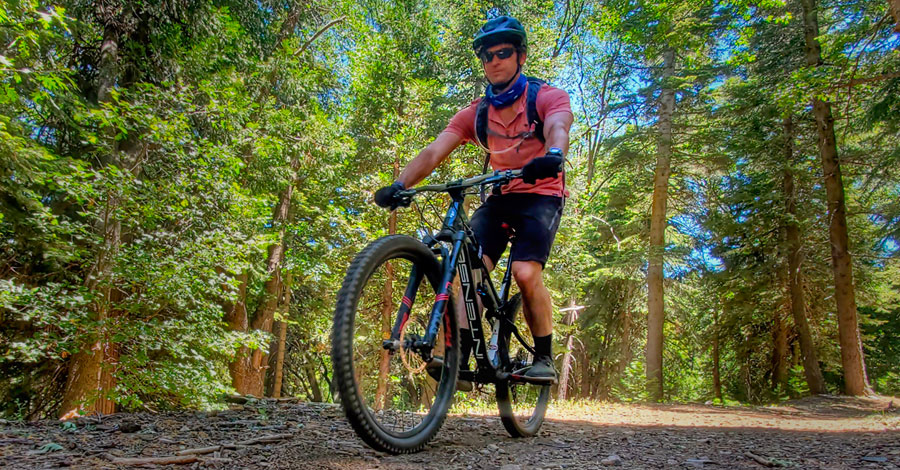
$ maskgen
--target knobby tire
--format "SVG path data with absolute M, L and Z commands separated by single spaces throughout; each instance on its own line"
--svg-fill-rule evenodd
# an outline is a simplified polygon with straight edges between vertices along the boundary
M 442 330 L 446 336 L 437 338 L 436 342 L 445 342 L 443 371 L 430 407 L 422 421 L 409 431 L 397 432 L 381 422 L 375 411 L 368 406 L 354 365 L 355 339 L 355 325 L 361 314 L 360 301 L 367 283 L 372 279 L 373 273 L 391 260 L 405 260 L 413 264 L 424 273 L 420 286 L 424 283 L 428 287 L 419 287 L 431 295 L 419 295 L 414 301 L 420 312 L 429 311 L 440 283 L 441 265 L 430 249 L 417 239 L 403 235 L 393 235 L 377 239 L 358 254 L 349 267 L 338 295 L 333 324 L 332 351 L 334 378 L 346 416 L 352 427 L 362 440 L 374 449 L 395 454 L 416 452 L 422 449 L 435 435 L 443 423 L 452 401 L 456 386 L 456 374 L 459 358 L 459 342 L 457 321 L 452 304 L 452 294 L 444 315 Z M 391 357 L 390 361 L 397 360 L 399 353 Z M 410 318 L 409 322 L 424 320 Z M 416 355 L 411 350 L 406 355 Z M 381 412 L 383 418 L 388 416 Z
M 507 380 L 496 383 L 496 398 L 502 424 L 511 437 L 531 437 L 537 434 L 543 422 L 550 396 L 550 385 L 542 385 L 515 383 Z M 512 326 L 504 320 L 498 320 L 505 322 L 501 324 L 499 341 L 501 361 L 507 368 L 516 360 L 515 354 L 526 351 L 522 345 L 516 340 L 512 331 Z M 521 294 L 519 293 L 509 300 L 510 310 L 509 316 L 513 321 L 520 316 L 522 303 Z

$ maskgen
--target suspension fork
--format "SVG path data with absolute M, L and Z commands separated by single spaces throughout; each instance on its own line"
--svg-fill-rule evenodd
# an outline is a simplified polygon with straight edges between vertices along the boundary
M 394 324 L 389 339 L 384 340 L 383 344 L 383 348 L 388 350 L 392 353 L 398 350 L 402 346 L 400 343 L 400 336 L 410 316 L 410 312 L 417 293 L 419 284 L 421 283 L 424 276 L 419 270 L 417 265 L 414 264 L 411 269 L 409 280 L 400 304 Z
M 463 244 L 463 240 L 465 235 L 463 231 L 458 231 L 452 235 L 452 248 L 448 257 L 444 260 L 443 273 L 440 283 L 440 287 L 436 295 L 425 337 L 414 343 L 414 347 L 423 352 L 425 356 L 430 357 L 430 351 L 433 349 L 440 326 L 442 321 L 448 313 L 449 300 L 451 295 L 452 283 L 456 273 L 455 267 Z M 449 327 L 448 321 L 446 326 Z
M 420 353 L 425 361 L 430 360 L 431 355 L 441 322 L 445 317 L 450 297 L 450 291 L 455 273 L 455 267 L 465 235 L 463 231 L 458 230 L 449 237 L 452 242 L 452 251 L 448 254 L 446 248 L 441 248 L 442 260 L 442 275 L 428 323 L 425 337 L 414 341 L 412 348 Z M 403 347 L 400 341 L 401 334 L 409 319 L 411 308 L 415 299 L 418 288 L 424 275 L 417 266 L 413 265 L 408 283 L 392 329 L 390 338 L 383 341 L 383 348 L 388 350 L 392 353 Z M 450 232 L 458 217 L 462 199 L 462 193 L 458 193 L 454 198 L 445 217 L 442 233 Z M 434 250 L 439 240 L 429 236 L 424 241 L 428 247 Z M 450 326 L 448 320 L 446 328 Z M 439 233 L 438 238 L 442 237 Z
M 383 342 L 383 347 L 388 350 L 395 351 L 400 348 L 400 337 L 403 330 L 410 317 L 411 308 L 416 298 L 419 286 L 423 279 L 424 275 L 417 265 L 413 265 L 410 272 L 410 277 L 403 296 L 391 331 L 390 338 Z M 446 249 L 441 247 L 440 252 L 444 261 L 442 272 L 446 272 L 450 256 Z M 432 239 L 426 241 L 427 245 L 434 250 L 438 240 Z M 441 298 L 441 292 L 438 292 L 437 298 Z

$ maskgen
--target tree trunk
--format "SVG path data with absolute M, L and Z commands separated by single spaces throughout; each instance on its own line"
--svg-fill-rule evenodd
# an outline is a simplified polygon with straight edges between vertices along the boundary
M 774 311 L 773 326 L 773 347 L 771 363 L 772 371 L 772 390 L 776 393 L 779 389 L 783 390 L 787 383 L 788 355 L 788 329 L 784 321 L 784 313 L 780 307 Z
M 295 379 L 295 383 L 299 384 L 302 388 L 305 395 L 308 399 L 313 396 L 313 392 L 308 383 L 307 375 L 304 365 L 301 365 L 299 372 L 291 367 L 287 367 L 286 369 Z
M 118 361 L 118 353 L 116 345 L 108 341 L 104 336 L 90 344 L 74 355 L 69 368 L 67 380 L 62 402 L 57 415 L 62 419 L 70 419 L 85 414 L 95 413 L 110 414 L 115 412 L 115 403 L 109 399 L 107 394 L 115 388 L 115 379 L 112 368 Z
M 581 347 L 582 357 L 581 364 L 581 371 L 579 385 L 580 385 L 579 392 L 579 396 L 584 399 L 589 398 L 590 394 L 590 382 L 589 378 L 590 372 L 590 357 L 586 346 L 582 343 Z
M 393 312 L 392 296 L 393 296 L 393 265 L 389 262 L 385 264 L 385 283 L 382 292 L 382 307 L 379 315 L 383 339 L 390 334 L 390 318 Z M 381 409 L 386 405 L 382 402 L 386 399 L 390 362 L 390 356 L 388 351 L 382 348 L 380 351 L 380 360 L 378 380 L 376 389 L 374 405 L 376 409 Z M 396 216 L 396 211 L 392 211 L 390 216 L 391 234 L 395 233 L 394 227 Z
M 889 0 L 889 5 L 891 13 L 895 22 L 894 31 L 900 33 L 900 0 Z
M 713 382 L 714 394 L 721 404 L 723 400 L 720 372 L 720 352 L 719 335 L 718 312 L 714 307 L 713 312 L 713 318 L 714 322 L 713 329 L 712 351 L 713 357 Z
M 269 277 L 265 283 L 262 294 L 264 298 L 259 304 L 251 322 L 251 329 L 268 333 L 272 332 L 274 324 L 274 316 L 278 301 L 279 293 L 282 289 L 282 279 L 281 266 L 284 254 L 284 230 L 282 229 L 278 238 L 283 241 L 269 247 L 269 253 L 267 261 L 267 272 Z M 250 361 L 243 364 L 247 367 L 246 373 L 245 390 L 238 392 L 246 395 L 263 396 L 264 390 L 266 371 L 268 367 L 268 351 L 260 348 L 253 350 L 250 354 Z
M 109 414 L 115 411 L 115 405 L 107 395 L 116 385 L 112 367 L 118 356 L 117 346 L 108 340 L 109 334 L 107 322 L 112 315 L 113 302 L 112 273 L 116 257 L 121 245 L 121 223 L 115 213 L 121 203 L 120 195 L 112 188 L 107 194 L 105 216 L 99 229 L 103 236 L 103 242 L 98 252 L 94 263 L 85 280 L 86 288 L 96 295 L 91 307 L 91 319 L 98 322 L 99 328 L 71 359 L 65 388 L 58 415 L 64 419 L 94 412 Z M 110 101 L 112 92 L 118 78 L 118 32 L 108 25 L 105 30 L 100 52 L 98 84 L 98 101 L 102 104 Z M 120 166 L 118 143 L 116 139 L 116 130 L 106 129 L 111 152 L 100 161 L 104 166 L 113 165 Z
M 382 294 L 381 326 L 382 332 L 382 337 L 385 339 L 389 338 L 394 307 L 392 300 L 393 296 L 393 286 L 394 276 L 392 263 L 389 262 L 385 264 L 386 278 Z M 383 403 L 387 398 L 388 379 L 390 363 L 390 355 L 388 351 L 382 348 L 380 351 L 380 362 L 378 379 L 375 398 L 375 405 L 376 409 L 382 409 L 387 407 L 387 403 Z M 396 235 L 397 211 L 391 211 L 389 217 L 389 224 L 388 231 L 389 235 Z M 395 159 L 393 167 L 393 177 L 395 181 L 399 175 L 399 160 Z
M 783 191 L 786 203 L 787 224 L 786 229 L 788 266 L 789 274 L 788 279 L 791 313 L 798 333 L 805 376 L 810 393 L 815 394 L 822 394 L 826 392 L 823 376 L 819 366 L 816 350 L 806 316 L 805 292 L 803 286 L 803 280 L 800 269 L 802 262 L 801 242 L 796 207 L 796 191 L 794 185 L 792 166 L 794 158 L 794 129 L 792 119 L 789 115 L 784 118 L 785 153 L 786 161 L 784 173 Z
M 274 382 L 272 386 L 271 397 L 280 399 L 283 381 L 283 370 L 287 327 L 288 325 L 286 321 L 277 321 L 278 333 L 276 349 L 276 358 L 274 374 Z
M 564 354 L 557 398 L 563 401 L 567 399 L 569 386 L 569 379 L 571 374 L 572 364 L 572 351 L 574 344 L 574 334 L 570 333 L 566 339 L 566 350 Z
M 622 332 L 620 337 L 619 354 L 619 362 L 615 372 L 620 382 L 624 373 L 628 366 L 631 362 L 632 358 L 631 338 L 632 320 L 630 305 L 631 296 L 630 293 L 627 300 L 626 300 L 622 315 Z M 632 292 L 631 288 L 628 292 Z
M 858 324 L 846 215 L 845 198 L 834 130 L 834 121 L 830 103 L 817 97 L 813 101 L 813 108 L 818 130 L 818 144 L 823 170 L 828 206 L 828 214 L 830 222 L 830 237 L 842 363 L 844 376 L 844 392 L 849 395 L 864 395 L 870 392 L 866 375 L 861 341 Z M 819 33 L 816 0 L 801 0 L 803 10 L 807 65 L 814 67 L 822 65 L 821 50 L 817 38 Z
M 604 374 L 602 368 L 602 362 L 599 362 L 595 368 L 592 373 L 591 396 L 592 399 L 597 400 L 603 395 L 603 390 Z
M 737 356 L 738 363 L 741 364 L 739 375 L 740 384 L 739 388 L 741 396 L 740 401 L 753 401 L 755 395 L 752 388 L 750 364 L 750 348 L 746 345 L 750 344 L 751 337 L 749 332 L 744 334 L 742 345 L 739 348 Z
M 246 302 L 248 275 L 246 271 L 236 276 L 238 285 L 235 302 L 227 302 L 223 305 L 224 315 L 224 319 L 230 330 L 247 333 L 249 327 L 249 323 Z M 229 370 L 232 380 L 232 386 L 237 390 L 243 390 L 245 379 L 244 374 L 246 367 L 242 362 L 247 361 L 249 357 L 249 348 L 243 346 L 237 351 L 235 360 L 229 363 Z
M 771 329 L 773 345 L 770 363 L 771 380 L 770 389 L 775 397 L 784 390 L 787 384 L 789 346 L 788 342 L 789 328 L 785 318 L 789 310 L 788 299 L 784 299 L 773 309 L 772 324 L 772 329 Z M 777 285 L 784 286 L 788 285 L 789 274 L 786 269 L 778 270 L 777 277 Z M 782 240 L 786 239 L 786 235 L 782 233 Z
M 574 330 L 570 329 L 566 337 L 566 345 L 561 368 L 560 377 L 557 394 L 558 400 L 565 400 L 568 394 L 569 380 L 571 374 L 572 362 L 572 357 L 574 342 Z M 570 327 L 574 324 L 578 316 L 578 312 L 575 308 L 576 303 L 574 298 L 570 299 L 569 309 L 564 319 L 563 324 Z
M 289 218 L 293 188 L 296 183 L 296 173 L 299 167 L 299 159 L 295 157 L 290 166 L 295 175 L 279 195 L 279 202 L 273 213 L 273 226 L 279 229 L 277 241 L 268 247 L 267 266 L 267 275 L 260 301 L 250 323 L 249 329 L 272 333 L 275 311 L 281 299 L 283 284 L 281 270 L 285 249 L 285 224 Z M 242 348 L 235 362 L 231 367 L 233 384 L 240 395 L 264 396 L 265 373 L 267 368 L 267 351 L 256 349 L 247 354 L 246 348 Z
M 280 307 L 282 318 L 278 323 L 278 339 L 276 349 L 276 359 L 272 392 L 272 397 L 277 398 L 281 397 L 283 377 L 283 370 L 286 342 L 286 335 L 288 327 L 288 320 L 290 316 L 292 293 L 291 289 L 292 279 L 292 275 L 289 271 L 285 276 L 284 287 L 284 295 Z
M 316 373 L 316 367 L 310 362 L 304 365 L 304 370 L 311 389 L 313 402 L 323 402 L 323 396 Z
M 277 241 L 268 247 L 267 266 L 267 277 L 259 304 L 250 321 L 249 328 L 271 333 L 274 319 L 274 312 L 282 289 L 281 266 L 283 261 L 285 232 L 284 223 L 288 220 L 293 187 L 297 184 L 297 173 L 299 166 L 299 159 L 294 157 L 291 162 L 292 177 L 286 188 L 279 193 L 279 202 L 273 212 L 273 227 L 280 229 Z M 229 365 L 233 385 L 240 395 L 264 396 L 265 372 L 267 368 L 267 353 L 260 349 L 251 351 L 243 346 L 239 351 L 235 361 Z M 282 43 L 292 35 L 300 18 L 301 7 L 299 3 L 295 8 L 290 8 L 283 21 L 276 39 L 277 48 L 280 48 Z M 257 112 L 250 115 L 255 118 L 264 107 L 271 93 L 276 88 L 279 68 L 276 64 L 269 71 L 267 78 L 268 86 L 261 87 L 257 102 Z M 246 333 L 248 327 L 246 320 L 242 325 Z
M 665 315 L 664 310 L 663 274 L 668 183 L 671 169 L 670 162 L 672 151 L 672 119 L 675 103 L 674 90 L 669 82 L 674 75 L 675 67 L 674 63 L 675 57 L 674 50 L 666 49 L 663 53 L 663 74 L 661 80 L 663 88 L 658 111 L 658 123 L 659 139 L 651 210 L 649 260 L 647 279 L 648 289 L 648 325 L 646 353 L 646 370 L 647 390 L 651 400 L 661 401 L 664 395 L 663 372 L 663 328 Z

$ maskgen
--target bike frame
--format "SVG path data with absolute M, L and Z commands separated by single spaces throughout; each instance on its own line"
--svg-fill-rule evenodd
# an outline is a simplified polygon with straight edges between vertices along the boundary
M 481 373 L 474 377 L 476 382 L 489 383 L 506 378 L 508 371 L 502 371 L 497 349 L 497 339 L 499 322 L 506 320 L 511 313 L 507 309 L 511 283 L 511 257 L 507 254 L 507 264 L 499 292 L 495 289 L 490 273 L 479 254 L 479 245 L 469 224 L 467 215 L 461 209 L 469 186 L 461 185 L 455 188 L 452 184 L 442 189 L 450 194 L 452 201 L 444 218 L 441 230 L 435 235 L 426 235 L 422 241 L 436 254 L 440 255 L 442 262 L 441 276 L 425 335 L 421 338 L 407 339 L 406 344 L 400 344 L 401 333 L 409 317 L 410 310 L 423 275 L 414 266 L 393 326 L 389 340 L 384 341 L 384 347 L 393 353 L 402 348 L 411 349 L 421 355 L 425 362 L 430 361 L 442 320 L 449 329 L 446 315 L 456 313 L 447 311 L 454 277 L 459 274 L 466 314 L 473 341 L 473 353 Z M 481 310 L 478 306 L 479 297 L 485 309 L 486 316 L 493 326 L 492 336 L 490 344 L 493 354 L 489 354 L 486 347 Z M 481 271 L 481 283 L 477 286 L 472 273 Z M 522 339 L 517 329 L 513 328 L 516 337 L 526 348 L 531 349 Z

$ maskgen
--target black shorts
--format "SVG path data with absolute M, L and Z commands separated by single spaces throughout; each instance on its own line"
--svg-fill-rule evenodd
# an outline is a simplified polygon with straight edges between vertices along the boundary
M 476 210 L 471 219 L 471 226 L 482 249 L 482 254 L 487 255 L 495 266 L 505 250 L 509 240 L 509 232 L 501 226 L 508 223 L 516 235 L 511 250 L 511 261 L 538 261 L 543 267 L 548 258 L 559 225 L 563 207 L 563 198 L 559 197 L 527 193 L 511 193 L 489 197 L 485 203 Z

